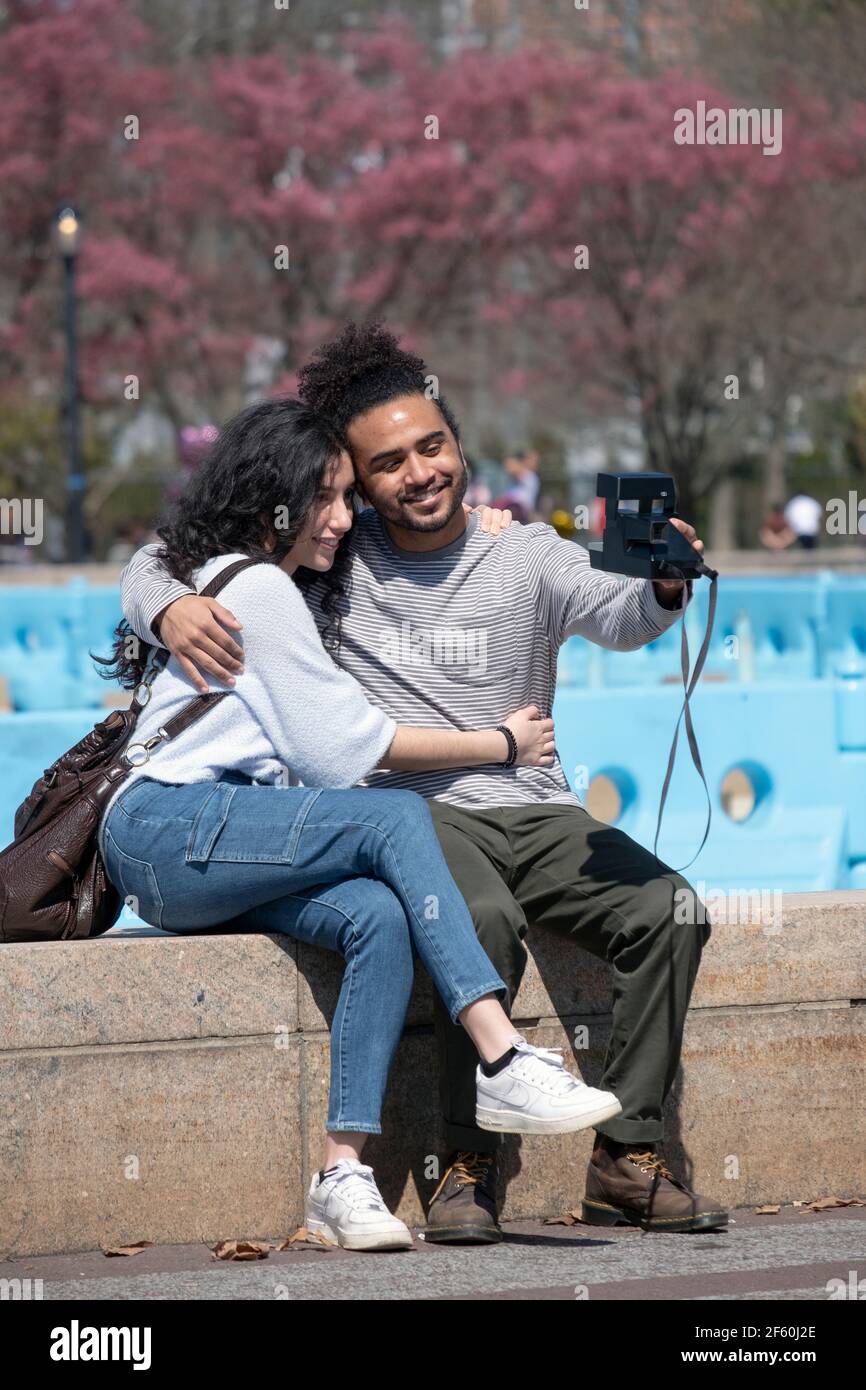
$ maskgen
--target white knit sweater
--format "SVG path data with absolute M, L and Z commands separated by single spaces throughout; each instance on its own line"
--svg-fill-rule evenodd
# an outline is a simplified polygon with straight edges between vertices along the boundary
M 261 783 L 336 788 L 353 786 L 376 766 L 394 739 L 396 721 L 368 702 L 357 680 L 338 668 L 325 650 L 307 604 L 291 577 L 276 565 L 261 564 L 244 571 L 231 580 L 219 597 L 242 625 L 242 631 L 230 633 L 244 648 L 244 670 L 231 688 L 203 672 L 210 690 L 230 693 L 174 739 L 157 745 L 146 764 L 131 771 L 108 803 L 100 822 L 100 832 L 116 796 L 142 774 L 161 781 L 184 783 L 217 780 L 224 770 L 240 770 Z M 130 743 L 145 742 L 199 693 L 173 655 L 153 683 L 151 699 L 140 716 Z M 209 559 L 192 578 L 198 592 L 225 566 L 245 556 L 230 553 Z

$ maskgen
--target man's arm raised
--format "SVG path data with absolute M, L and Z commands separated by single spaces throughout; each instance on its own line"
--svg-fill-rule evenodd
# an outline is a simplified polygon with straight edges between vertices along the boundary
M 609 650 L 634 651 L 647 644 L 680 619 L 692 595 L 692 581 L 686 582 L 684 594 L 682 581 L 660 582 L 635 578 L 627 579 L 592 568 L 587 548 L 559 537 L 550 526 L 535 525 L 525 528 L 527 543 L 524 552 L 527 584 L 537 597 L 539 617 L 556 647 L 570 636 L 579 635 Z M 696 541 L 695 548 L 703 551 L 702 542 Z

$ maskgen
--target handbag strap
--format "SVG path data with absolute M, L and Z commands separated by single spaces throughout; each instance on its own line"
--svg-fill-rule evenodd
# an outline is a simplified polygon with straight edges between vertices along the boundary
M 150 689 L 156 677 L 166 666 L 170 657 L 170 652 L 164 648 L 156 648 L 152 659 L 150 669 L 135 688 L 133 699 L 129 707 L 135 720 L 150 699 Z M 231 580 L 237 573 L 256 564 L 267 563 L 250 558 L 246 558 L 232 563 L 219 572 L 200 592 L 198 596 L 206 598 L 215 597 Z M 147 692 L 142 697 L 139 692 Z

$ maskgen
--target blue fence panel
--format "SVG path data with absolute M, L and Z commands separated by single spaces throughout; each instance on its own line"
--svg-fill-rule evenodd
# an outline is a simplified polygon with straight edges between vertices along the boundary
M 7 679 L 12 707 L 20 711 L 59 710 L 100 706 L 108 694 L 120 687 L 101 678 L 89 652 L 108 657 L 113 641 L 113 630 L 122 615 L 116 588 L 92 587 L 81 577 L 60 586 L 29 587 L 14 585 L 0 587 L 0 675 Z

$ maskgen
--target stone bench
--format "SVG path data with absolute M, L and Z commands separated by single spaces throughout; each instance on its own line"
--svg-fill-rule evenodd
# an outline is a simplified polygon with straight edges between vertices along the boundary
M 287 1235 L 301 1222 L 304 1192 L 320 1159 L 328 1091 L 329 1027 L 343 964 L 333 955 L 279 936 L 212 934 L 182 938 L 148 930 L 111 933 L 94 941 L 0 947 L 2 1130 L 0 1134 L 0 1256 L 72 1251 L 146 1239 L 161 1243 Z M 866 892 L 835 892 L 785 897 L 781 927 L 717 921 L 705 952 L 686 1028 L 683 1064 L 666 1108 L 667 1159 L 684 1163 L 698 1189 L 732 1207 L 866 1192 L 863 1078 L 866 1053 Z M 375 1166 L 385 1200 L 407 1221 L 417 1225 L 438 1177 L 441 1142 L 430 983 L 421 968 L 389 1088 L 381 1136 L 370 1140 L 364 1157 Z M 566 1048 L 585 1024 L 589 1043 L 574 1054 L 587 1082 L 598 1082 L 609 1028 L 610 971 L 581 950 L 539 931 L 529 933 L 530 959 L 512 1016 L 532 1043 Z M 505 1140 L 501 1177 L 505 1219 L 561 1213 L 578 1204 L 592 1136 L 591 1132 L 568 1136 Z

